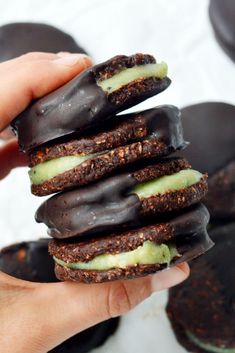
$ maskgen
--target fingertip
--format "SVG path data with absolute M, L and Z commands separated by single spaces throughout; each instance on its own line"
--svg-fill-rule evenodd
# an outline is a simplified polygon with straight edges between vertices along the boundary
M 152 283 L 151 281 L 153 293 L 154 292 L 163 290 L 174 286 L 186 280 L 189 275 L 190 271 L 188 264 L 186 262 L 179 264 L 171 268 L 167 269 L 152 276 Z
M 53 61 L 56 65 L 60 65 L 70 67 L 78 66 L 81 70 L 83 70 L 88 67 L 91 66 L 92 62 L 90 57 L 85 54 L 69 53 L 65 52 L 61 52 L 57 54 L 59 58 Z

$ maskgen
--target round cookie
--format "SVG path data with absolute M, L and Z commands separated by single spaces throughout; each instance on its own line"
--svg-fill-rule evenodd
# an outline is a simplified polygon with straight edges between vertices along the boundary
M 78 45 L 72 36 L 53 26 L 40 23 L 21 22 L 23 23 L 10 23 L 0 27 L 0 62 L 12 59 L 28 52 L 38 51 L 56 53 L 62 51 L 66 51 L 74 53 L 86 53 L 85 50 Z
M 85 134 L 81 137 L 72 136 L 64 141 L 58 141 L 37 149 L 29 154 L 29 164 L 31 168 L 29 172 L 31 183 L 31 189 L 33 194 L 41 196 L 88 184 L 109 175 L 109 174 L 137 161 L 154 157 L 163 157 L 185 146 L 179 110 L 175 107 L 170 105 L 165 105 L 148 110 L 116 117 L 111 124 L 106 123 L 102 129 L 87 135 Z
M 39 239 L 41 240 L 24 242 L 16 244 L 3 248 L 0 252 L 0 270 L 8 274 L 20 279 L 36 282 L 56 282 L 58 281 L 54 273 L 54 262 L 52 258 L 48 253 L 48 243 L 49 239 Z M 109 320 L 94 326 L 78 334 L 67 340 L 49 352 L 52 353 L 85 353 L 103 344 L 109 336 L 113 334 L 117 328 L 119 319 L 111 319 Z
M 235 106 L 230 104 L 219 102 L 206 102 L 189 106 L 182 109 L 182 123 L 184 132 L 184 136 L 186 140 L 190 141 L 190 145 L 186 149 L 179 153 L 183 157 L 187 158 L 194 168 L 203 172 L 207 171 L 209 175 L 209 191 L 204 201 L 208 207 L 211 215 L 212 221 L 227 220 L 235 220 L 235 145 L 234 141 L 235 121 Z
M 191 169 L 189 164 L 185 159 L 169 158 L 150 164 L 142 164 L 125 173 L 116 175 L 101 181 L 92 185 L 57 194 L 45 201 L 39 208 L 36 213 L 36 221 L 45 223 L 48 227 L 48 232 L 50 236 L 61 239 L 83 236 L 103 232 L 107 233 L 122 229 L 139 226 L 150 217 L 160 218 L 166 213 L 174 211 L 178 211 L 198 202 L 204 197 L 207 191 L 207 176 Z
M 210 19 L 217 39 L 219 43 L 224 50 L 231 58 L 231 59 L 235 61 L 235 20 L 234 22 L 235 14 L 235 4 L 234 0 L 210 0 L 209 13 Z
M 207 234 L 206 229 L 209 219 L 209 215 L 207 209 L 202 205 L 199 204 L 183 212 L 158 223 L 151 223 L 143 227 L 120 233 L 112 233 L 105 237 L 100 237 L 95 239 L 89 238 L 85 240 L 76 242 L 69 242 L 58 240 L 52 240 L 49 245 L 49 251 L 55 261 L 55 272 L 58 279 L 63 280 L 70 280 L 87 283 L 95 283 L 125 279 L 131 279 L 148 275 L 164 269 L 168 267 L 184 261 L 188 261 L 200 255 L 209 249 L 213 244 Z
M 167 75 L 167 65 L 163 62 L 157 63 L 154 57 L 147 54 L 138 53 L 130 56 L 118 55 L 104 62 L 87 69 L 63 86 L 40 99 L 34 102 L 11 123 L 18 137 L 19 143 L 21 150 L 28 152 L 44 144 L 57 138 L 66 136 L 72 133 L 79 133 L 83 134 L 86 129 L 91 128 L 95 128 L 106 119 L 114 118 L 116 114 L 141 102 L 159 93 L 167 88 L 171 82 Z
M 235 268 L 234 263 L 235 241 L 235 222 L 217 227 L 208 232 L 210 236 L 215 243 L 215 247 L 205 255 L 195 261 L 191 265 L 191 275 L 185 282 L 176 287 L 170 289 L 169 299 L 167 307 L 167 312 L 178 341 L 190 352 L 201 353 L 231 353 L 235 352 L 235 337 L 234 333 L 235 321 Z

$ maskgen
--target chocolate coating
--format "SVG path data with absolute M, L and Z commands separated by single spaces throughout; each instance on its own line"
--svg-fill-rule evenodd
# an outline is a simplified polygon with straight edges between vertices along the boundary
M 183 157 L 187 158 L 194 168 L 203 172 L 208 170 L 209 178 L 209 193 L 204 201 L 208 207 L 213 221 L 221 219 L 228 220 L 235 220 L 235 190 L 234 186 L 235 170 L 235 145 L 234 141 L 235 121 L 235 106 L 229 104 L 218 102 L 207 102 L 188 106 L 182 110 L 182 121 L 185 138 L 191 142 L 187 149 L 179 153 Z
M 117 56 L 101 64 L 95 66 L 86 70 L 69 82 L 55 91 L 33 103 L 13 121 L 12 125 L 18 135 L 19 144 L 22 150 L 28 151 L 51 140 L 76 132 L 82 132 L 86 129 L 94 126 L 115 114 L 132 106 L 137 104 L 167 88 L 171 81 L 166 77 L 161 80 L 160 79 L 152 78 L 135 81 L 108 96 L 96 83 L 97 79 L 107 71 L 109 72 L 116 68 L 116 62 L 121 60 L 126 64 L 126 56 Z M 131 64 L 142 62 L 149 62 L 149 55 L 137 54 L 132 56 Z
M 184 261 L 189 261 L 203 253 L 213 246 L 213 243 L 208 236 L 206 229 L 209 219 L 209 213 L 203 205 L 199 204 L 194 207 L 172 218 L 168 219 L 165 223 L 153 224 L 140 228 L 118 234 L 113 233 L 107 237 L 75 243 L 62 242 L 55 240 L 51 241 L 49 248 L 50 253 L 63 260 L 71 262 L 82 261 L 88 261 L 98 255 L 111 253 L 114 254 L 133 250 L 142 245 L 147 240 L 153 241 L 158 244 L 169 241 L 175 244 L 179 253 L 182 256 L 174 258 L 169 265 L 171 266 Z M 116 268 L 106 271 L 84 270 L 76 270 L 55 264 L 55 272 L 58 279 L 63 280 L 70 280 L 87 283 L 96 283 L 124 279 L 131 279 L 154 273 L 165 268 L 166 264 L 140 265 L 130 266 L 126 268 Z
M 234 236 L 235 232 L 235 223 L 232 223 L 212 229 L 209 234 L 216 245 L 211 251 L 201 258 L 192 263 L 191 268 L 191 274 L 188 280 L 176 287 L 171 289 L 167 309 L 168 314 L 177 337 L 180 343 L 190 351 L 201 353 L 207 353 L 202 349 L 197 347 L 187 337 L 185 331 L 189 331 L 203 342 L 219 347 L 226 348 L 235 348 L 235 342 L 234 330 L 235 324 L 235 269 L 234 262 L 235 240 Z
M 67 51 L 77 53 L 85 53 L 84 49 L 79 46 L 71 36 L 55 27 L 49 25 L 38 23 L 29 23 L 11 23 L 0 27 L 0 62 L 12 59 L 28 52 L 38 51 L 56 53 L 62 51 Z
M 36 282 L 56 282 L 58 281 L 54 273 L 54 262 L 52 258 L 48 253 L 48 239 L 39 239 L 41 240 L 24 242 L 16 244 L 3 248 L 0 252 L 0 270 L 8 274 L 20 279 Z M 111 319 L 90 328 L 78 334 L 67 340 L 49 352 L 52 353 L 84 353 L 88 352 L 94 348 L 99 346 L 104 343 L 109 336 L 114 333 L 118 325 L 118 319 Z
M 235 61 L 235 20 L 234 22 L 235 14 L 235 4 L 233 0 L 211 0 L 210 2 L 209 13 L 210 19 L 217 39 L 219 43 L 224 50 L 231 58 L 231 59 Z
M 116 122 L 103 131 L 95 135 L 93 134 L 78 140 L 73 140 L 66 142 L 62 142 L 41 148 L 30 154 L 31 166 L 51 159 L 70 155 L 99 153 L 93 157 L 72 169 L 56 176 L 38 185 L 32 184 L 31 189 L 33 194 L 41 196 L 79 186 L 88 184 L 108 175 L 124 166 L 146 158 L 157 157 L 161 157 L 184 147 L 186 144 L 183 139 L 183 134 L 179 110 L 173 106 L 166 105 L 145 111 L 121 116 L 116 118 Z
M 129 190 L 138 183 L 151 180 L 164 175 L 169 175 L 189 167 L 187 160 L 170 158 L 157 163 L 140 168 L 133 169 L 131 172 L 111 177 L 93 185 L 74 190 L 56 195 L 44 202 L 39 208 L 35 216 L 37 222 L 44 222 L 49 228 L 48 232 L 52 237 L 59 238 L 68 238 L 80 235 L 111 231 L 126 227 L 139 226 L 143 218 L 147 218 L 151 215 L 159 215 L 164 212 L 180 209 L 198 201 L 204 196 L 207 189 L 206 176 L 198 183 L 186 189 L 155 196 L 140 200 L 136 194 L 129 194 Z

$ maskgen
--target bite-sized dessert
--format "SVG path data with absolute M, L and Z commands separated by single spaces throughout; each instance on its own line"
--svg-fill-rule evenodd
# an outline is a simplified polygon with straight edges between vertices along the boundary
M 147 219 L 152 216 L 156 219 L 160 217 L 165 213 L 180 210 L 198 202 L 203 198 L 207 191 L 207 176 L 193 169 L 186 160 L 177 158 L 168 158 L 140 168 L 140 165 L 131 171 L 108 178 L 93 185 L 58 194 L 46 200 L 39 208 L 36 214 L 36 221 L 43 222 L 49 227 L 49 235 L 56 238 L 69 238 L 103 232 L 108 232 L 128 227 L 139 226 Z
M 56 53 L 62 51 L 66 51 L 74 53 L 85 53 L 84 49 L 77 44 L 73 37 L 53 26 L 40 23 L 21 22 L 23 23 L 11 23 L 1 26 L 0 27 L 0 62 L 12 59 L 29 52 L 40 52 L 38 51 Z
M 210 19 L 217 39 L 219 43 L 226 53 L 235 61 L 235 20 L 234 22 L 235 14 L 235 4 L 234 0 L 210 0 L 209 13 Z
M 29 154 L 31 168 L 29 173 L 32 185 L 32 192 L 36 195 L 41 196 L 56 192 L 65 190 L 72 187 L 84 185 L 95 181 L 126 165 L 133 163 L 137 161 L 153 157 L 162 157 L 186 146 L 184 142 L 179 110 L 175 107 L 170 105 L 166 105 L 136 113 L 119 116 L 114 117 L 111 123 L 105 123 L 105 127 L 101 124 L 100 130 L 77 138 L 74 135 L 62 141 L 57 141 L 37 149 Z
M 88 283 L 94 283 L 124 279 L 130 279 L 151 274 L 163 269 L 181 262 L 190 260 L 208 250 L 213 244 L 207 234 L 206 229 L 209 219 L 209 215 L 205 206 L 199 204 L 182 213 L 179 213 L 166 219 L 158 223 L 149 223 L 144 227 L 132 229 L 121 233 L 112 233 L 105 237 L 99 237 L 95 239 L 78 239 L 71 242 L 56 240 L 52 240 L 49 246 L 49 251 L 55 261 L 55 270 L 57 278 L 61 280 L 70 280 Z
M 19 243 L 3 248 L 0 252 L 0 270 L 8 274 L 20 279 L 36 282 L 56 282 L 58 281 L 54 273 L 54 263 L 52 258 L 48 253 L 48 239 L 41 239 L 37 241 L 31 241 Z M 111 319 L 92 327 L 78 334 L 67 340 L 49 352 L 52 353 L 85 353 L 103 344 L 109 336 L 114 333 L 118 325 L 118 319 Z
M 184 151 L 180 152 L 180 155 L 187 158 L 193 167 L 203 172 L 207 171 L 209 175 L 209 191 L 204 201 L 210 212 L 212 221 L 227 220 L 235 220 L 235 144 L 234 140 L 235 122 L 235 106 L 220 102 L 207 102 L 188 106 L 181 110 L 182 114 L 182 121 L 185 139 L 190 141 L 190 145 Z
M 170 290 L 167 312 L 178 341 L 190 352 L 201 353 L 235 353 L 235 333 L 234 329 L 235 325 L 235 271 L 234 258 L 235 248 L 235 222 L 212 229 L 209 233 L 216 246 L 204 256 L 191 264 L 191 274 L 188 280 L 182 284 Z
M 66 84 L 48 95 L 34 102 L 22 113 L 14 120 L 12 124 L 18 136 L 19 144 L 22 150 L 29 151 L 56 138 L 62 137 L 75 132 L 84 132 L 85 128 L 93 127 L 127 108 L 131 107 L 164 90 L 168 87 L 171 81 L 167 76 L 167 65 L 163 62 L 157 63 L 153 56 L 145 54 L 136 54 L 131 56 L 118 55 L 105 62 L 89 68 Z

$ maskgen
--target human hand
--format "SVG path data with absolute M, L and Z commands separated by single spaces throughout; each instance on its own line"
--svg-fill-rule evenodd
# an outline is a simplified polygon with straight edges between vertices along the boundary
M 129 281 L 120 281 L 101 284 L 88 285 L 68 282 L 42 284 L 28 282 L 16 279 L 0 272 L 0 312 L 1 350 L 5 353 L 44 353 L 56 346 L 69 337 L 91 326 L 109 318 L 124 314 L 153 293 L 177 284 L 186 279 L 189 273 L 189 266 L 185 263 L 154 275 Z M 4 130 L 19 113 L 24 110 L 31 100 L 43 96 L 71 79 L 82 70 L 89 66 L 91 62 L 89 58 L 83 55 L 70 55 L 64 53 L 60 54 L 31 53 L 10 61 L 0 64 L 0 74 L 1 78 L 0 91 L 1 100 L 0 113 L 0 132 Z M 0 150 L 0 162 L 1 168 L 0 177 L 4 178 L 13 167 L 27 164 L 27 158 L 19 153 L 16 139 L 11 139 Z

